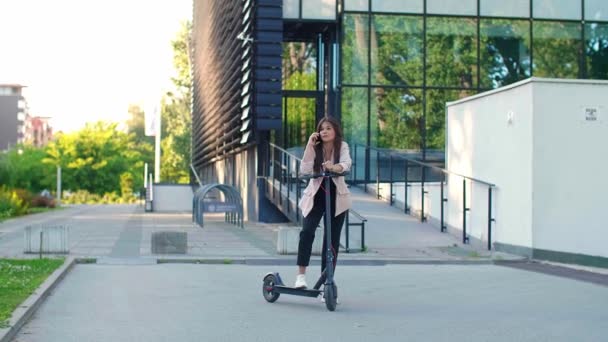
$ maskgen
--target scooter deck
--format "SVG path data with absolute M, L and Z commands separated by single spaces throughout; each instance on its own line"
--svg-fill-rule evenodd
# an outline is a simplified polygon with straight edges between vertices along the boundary
M 309 297 L 317 297 L 323 291 L 316 289 L 303 289 L 305 288 L 300 289 L 281 285 L 275 285 L 273 291 L 280 293 L 292 295 L 304 296 Z

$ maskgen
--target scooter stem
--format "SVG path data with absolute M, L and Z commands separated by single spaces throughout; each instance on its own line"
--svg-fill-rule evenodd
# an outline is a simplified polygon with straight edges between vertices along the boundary
M 330 188 L 331 176 L 325 174 L 324 178 L 325 196 L 325 222 L 324 226 L 325 228 L 326 244 L 325 249 L 326 247 L 326 265 L 325 269 L 326 273 L 326 280 L 325 284 L 333 284 L 333 266 L 334 256 L 332 250 L 332 239 L 331 232 L 332 234 L 331 223 L 331 194 Z

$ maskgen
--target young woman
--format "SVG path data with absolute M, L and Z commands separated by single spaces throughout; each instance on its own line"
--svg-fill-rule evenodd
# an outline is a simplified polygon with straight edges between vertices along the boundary
M 346 212 L 351 206 L 350 192 L 343 177 L 333 177 L 331 183 L 330 189 L 323 189 L 323 178 L 317 178 L 311 179 L 304 191 L 299 204 L 303 217 L 303 226 L 300 236 L 297 261 L 298 273 L 295 284 L 295 288 L 307 288 L 305 275 L 310 259 L 316 229 L 325 212 L 325 191 L 329 191 L 331 195 L 331 217 L 332 239 L 331 243 L 336 261 L 339 248 L 340 235 Z M 350 170 L 352 162 L 347 143 L 343 141 L 343 135 L 338 121 L 331 117 L 325 117 L 318 124 L 316 132 L 311 134 L 305 149 L 299 172 L 303 174 L 319 173 L 325 170 L 336 173 L 342 173 Z M 325 244 L 325 235 L 323 241 L 321 269 L 324 270 L 327 258 Z

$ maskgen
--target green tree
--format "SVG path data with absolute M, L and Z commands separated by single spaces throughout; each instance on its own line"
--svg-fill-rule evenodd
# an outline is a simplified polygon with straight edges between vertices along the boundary
M 19 145 L 0 155 L 0 185 L 5 185 L 11 188 L 19 188 L 28 190 L 35 193 L 45 189 L 50 189 L 54 179 L 55 168 L 50 167 L 41 161 L 45 158 L 45 153 L 44 149 L 35 147 L 30 145 Z
M 134 169 L 133 189 L 142 189 L 144 182 L 144 178 L 143 173 L 145 168 L 144 163 L 148 163 L 149 170 L 152 170 L 154 161 L 154 137 L 146 136 L 145 133 L 145 118 L 143 109 L 137 105 L 131 104 L 128 109 L 129 119 L 126 123 L 128 133 L 133 136 L 136 151 L 141 155 L 141 163 L 142 167 L 138 172 Z
M 62 174 L 63 188 L 73 190 L 83 189 L 91 193 L 102 194 L 121 191 L 120 178 L 123 173 L 128 172 L 134 176 L 141 173 L 143 165 L 140 154 L 136 147 L 134 136 L 117 130 L 117 123 L 96 122 L 98 123 L 88 124 L 82 130 L 69 134 L 64 134 L 57 137 L 56 141 L 48 145 L 47 157 L 42 161 L 50 165 L 61 165 L 63 170 Z
M 174 51 L 173 63 L 176 71 L 176 76 L 171 79 L 177 89 L 173 92 L 167 92 L 162 100 L 161 115 L 162 124 L 161 145 L 162 152 L 161 163 L 161 177 L 164 181 L 180 183 L 188 183 L 190 179 L 189 167 L 191 160 L 191 116 L 192 84 L 190 54 L 190 48 L 191 22 L 182 22 L 181 28 L 176 37 L 171 43 Z

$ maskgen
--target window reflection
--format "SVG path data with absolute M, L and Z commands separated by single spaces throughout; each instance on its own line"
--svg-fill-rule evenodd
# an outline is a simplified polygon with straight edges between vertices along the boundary
M 373 88 L 371 92 L 371 105 L 370 120 L 371 146 L 384 148 L 407 149 L 417 149 L 421 148 L 422 140 L 421 130 L 423 121 L 422 100 L 422 91 L 418 89 L 399 89 Z
M 530 0 L 511 0 L 507 1 L 503 0 L 480 0 L 480 15 L 485 16 L 514 17 L 530 17 Z
M 283 17 L 286 18 L 299 18 L 299 0 L 283 0 Z
M 288 90 L 316 90 L 317 70 L 317 57 L 315 45 L 309 42 L 287 42 L 283 44 L 283 50 L 282 57 L 283 61 L 282 66 L 283 89 Z
M 299 146 L 305 146 L 309 137 L 315 130 L 315 112 L 316 101 L 314 98 L 294 97 L 286 97 L 283 104 L 285 141 L 285 147 L 288 148 Z
M 533 0 L 533 16 L 536 18 L 559 19 L 581 19 L 581 0 Z
M 393 16 L 389 15 L 373 15 L 373 29 L 371 33 L 372 69 L 373 83 L 377 84 L 406 85 L 422 85 L 422 77 L 422 17 Z
M 434 14 L 461 15 L 477 15 L 477 0 L 460 0 L 456 1 L 452 0 L 427 0 L 427 13 Z
M 444 86 L 454 86 L 468 88 L 475 86 L 477 71 L 477 45 L 476 32 L 477 28 L 475 19 L 469 19 L 432 17 L 427 19 L 427 85 Z
M 579 77 L 579 52 L 581 48 L 581 25 L 578 23 L 554 22 L 541 22 L 535 21 L 533 27 L 533 75 L 539 77 L 566 78 L 575 78 Z
M 355 143 L 367 145 L 368 107 L 368 89 L 364 88 L 344 87 L 342 90 L 342 104 L 341 119 L 344 137 L 346 141 L 354 144 Z
M 587 78 L 596 79 L 608 79 L 608 24 L 601 24 L 594 23 L 585 25 L 585 50 L 586 58 Z
M 369 5 L 369 0 L 345 0 L 345 10 L 348 11 L 368 11 Z
M 530 53 L 529 30 L 529 22 L 522 20 L 510 20 L 482 19 L 480 24 L 481 46 L 480 52 L 481 74 L 481 87 L 488 88 L 496 88 L 513 83 L 530 76 Z
M 604 0 L 585 0 L 585 20 L 601 20 L 605 21 L 608 20 L 608 1 Z
M 342 48 L 342 53 L 343 59 L 342 63 L 343 71 L 343 83 L 348 84 L 368 84 L 368 70 L 369 62 L 368 58 L 369 28 L 368 15 L 354 14 L 346 14 L 344 17 L 344 38 Z
M 406 13 L 423 13 L 423 0 L 372 0 L 372 11 L 377 12 L 383 12 Z
M 336 0 L 302 0 L 302 18 L 307 19 L 323 19 L 332 20 L 336 18 Z

